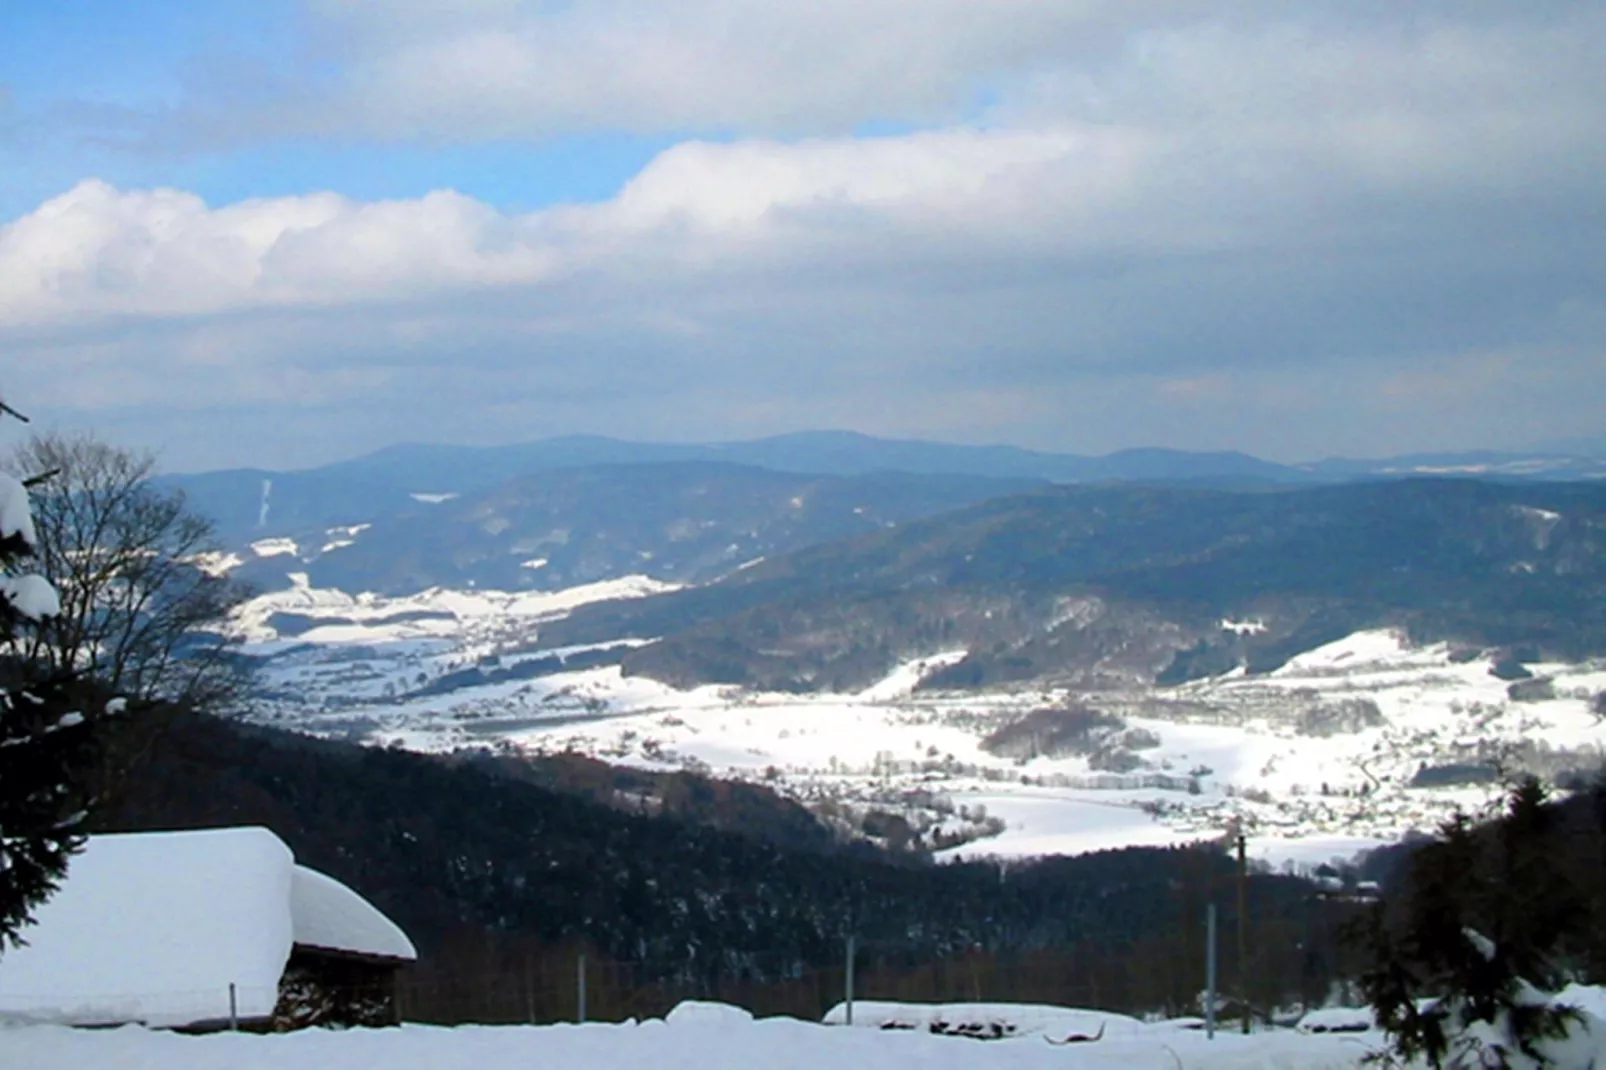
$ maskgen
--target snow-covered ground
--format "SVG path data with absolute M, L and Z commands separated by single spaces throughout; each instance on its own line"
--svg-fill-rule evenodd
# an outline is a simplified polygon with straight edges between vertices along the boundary
M 912 1003 L 864 1000 L 855 1002 L 851 1023 L 845 1002 L 834 1006 L 822 1019 L 825 1024 L 836 1026 L 848 1025 L 879 1030 L 913 1030 L 951 1035 L 964 1035 L 1003 1038 L 1040 1035 L 1061 1044 L 1072 1042 L 1070 1038 L 1099 1039 L 1130 1039 L 1150 1033 L 1155 1027 L 1134 1018 L 1111 1012 L 1037 1004 L 1009 1003 Z
M 345 630 L 299 637 L 301 641 L 329 644 L 357 643 L 384 644 L 411 638 L 447 636 L 459 640 L 469 638 L 478 624 L 496 633 L 495 624 L 504 623 L 518 630 L 537 622 L 559 618 L 575 608 L 593 602 L 644 597 L 677 589 L 676 585 L 641 576 L 629 576 L 552 592 L 457 591 L 435 588 L 410 596 L 395 598 L 310 587 L 306 573 L 292 573 L 290 588 L 253 598 L 236 613 L 233 624 L 241 638 L 258 645 L 280 638 L 272 620 L 282 614 L 337 620 Z
M 1350 1070 L 1378 1043 L 1374 1036 L 1315 1036 L 1286 1032 L 1244 1037 L 1223 1032 L 1210 1041 L 1198 1032 L 1160 1025 L 1140 1026 L 1123 1019 L 1098 1042 L 1056 1047 L 1034 1032 L 1008 1040 L 982 1041 L 910 1031 L 834 1027 L 788 1019 L 753 1020 L 735 1008 L 684 1004 L 665 1019 L 620 1025 L 434 1028 L 415 1026 L 384 1030 L 310 1031 L 283 1035 L 221 1034 L 193 1037 L 137 1029 L 77 1031 L 53 1027 L 0 1028 L 0 1065 L 10 1070 L 62 1070 L 92 1067 L 108 1070 L 327 1070 L 433 1070 L 471 1066 L 479 1070 L 589 1070 L 602 1067 L 650 1067 L 654 1070 L 751 1070 L 820 1070 L 827 1067 L 875 1067 L 879 1070 L 981 1070 L 988 1068 L 1075 1070 L 1174 1070 L 1178 1065 L 1194 1070 Z
M 652 769 L 683 768 L 762 782 L 819 808 L 902 814 L 928 843 L 947 844 L 950 854 L 1014 856 L 1184 842 L 1244 828 L 1256 856 L 1273 864 L 1318 864 L 1433 827 L 1456 808 L 1478 810 L 1500 794 L 1498 779 L 1477 784 L 1477 776 L 1537 763 L 1549 771 L 1598 765 L 1606 735 L 1591 700 L 1606 688 L 1606 664 L 1528 666 L 1549 683 L 1515 699 L 1490 671 L 1490 655 L 1459 655 L 1446 646 L 1413 647 L 1391 631 L 1361 632 L 1304 654 L 1266 676 L 1232 674 L 1175 687 L 1086 692 L 1035 688 L 979 693 L 930 693 L 916 689 L 922 678 L 964 653 L 950 650 L 899 667 L 880 683 L 854 694 L 797 696 L 715 687 L 680 690 L 606 666 L 557 671 L 553 659 L 588 654 L 587 648 L 543 649 L 541 626 L 587 601 L 648 595 L 662 586 L 636 577 L 564 591 L 536 594 L 436 591 L 398 600 L 297 587 L 251 602 L 238 622 L 250 650 L 270 657 L 266 677 L 276 697 L 260 716 L 302 730 L 432 751 L 488 745 L 532 752 L 577 752 Z M 1031 712 L 1080 704 L 1119 716 L 1143 739 L 1125 755 L 1129 770 L 1117 775 L 1076 754 L 1018 760 L 983 748 L 987 735 Z M 1461 770 L 1441 783 L 1413 782 L 1423 770 Z M 1253 622 L 1223 621 L 1222 628 L 1242 630 Z M 292 617 L 299 631 L 279 630 Z

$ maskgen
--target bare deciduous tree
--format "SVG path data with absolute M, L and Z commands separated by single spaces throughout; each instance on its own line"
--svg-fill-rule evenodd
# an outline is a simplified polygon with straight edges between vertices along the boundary
M 126 450 L 87 435 L 36 434 L 12 454 L 7 467 L 33 483 L 39 561 L 61 595 L 61 612 L 29 637 L 24 656 L 44 674 L 74 673 L 92 677 L 114 692 L 144 699 L 167 700 L 202 709 L 218 709 L 238 694 L 242 679 L 220 626 L 248 592 L 224 573 L 206 568 L 207 554 L 215 549 L 212 523 L 188 510 L 182 494 L 153 486 L 154 459 L 147 453 Z

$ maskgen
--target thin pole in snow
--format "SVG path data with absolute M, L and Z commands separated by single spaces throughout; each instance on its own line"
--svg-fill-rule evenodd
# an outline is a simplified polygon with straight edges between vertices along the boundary
M 845 1023 L 849 1026 L 853 1025 L 856 947 L 856 937 L 851 934 L 847 937 L 846 946 L 846 959 L 844 995 L 845 999 Z
M 1236 843 L 1238 872 L 1237 877 L 1237 961 L 1239 996 L 1241 1004 L 1242 1022 L 1242 1032 L 1247 1036 L 1251 1031 L 1250 991 L 1247 946 L 1247 883 L 1246 838 L 1241 832 L 1237 837 Z
M 527 952 L 524 972 L 527 1018 L 527 1024 L 536 1025 L 535 993 L 534 972 L 531 956 Z
M 1205 1013 L 1207 1038 L 1213 1039 L 1216 1027 L 1217 953 L 1217 915 L 1216 906 L 1213 902 L 1207 905 L 1206 929 L 1206 996 Z
M 233 982 L 229 983 L 229 1022 L 231 1031 L 238 1031 L 237 985 Z
M 577 968 L 577 1022 L 584 1024 L 587 1020 L 587 978 L 586 955 L 582 952 L 578 955 Z

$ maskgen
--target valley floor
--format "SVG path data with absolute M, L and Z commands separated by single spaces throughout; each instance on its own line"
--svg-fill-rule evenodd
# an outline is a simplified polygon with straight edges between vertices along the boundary
M 1008 857 L 1190 842 L 1244 830 L 1254 856 L 1274 865 L 1313 866 L 1434 827 L 1458 808 L 1475 814 L 1492 803 L 1513 771 L 1533 770 L 1552 778 L 1601 765 L 1606 726 L 1597 709 L 1606 686 L 1606 664 L 1532 664 L 1518 686 L 1493 674 L 1492 653 L 1410 644 L 1392 631 L 1360 632 L 1302 655 L 1259 677 L 1234 673 L 1173 687 L 1027 688 L 982 692 L 927 692 L 918 683 L 963 651 L 911 661 L 860 694 L 781 695 L 710 686 L 683 691 L 606 666 L 568 668 L 563 659 L 596 651 L 542 647 L 541 626 L 587 600 L 651 593 L 652 583 L 631 579 L 542 597 L 440 591 L 395 601 L 299 588 L 258 599 L 242 621 L 246 649 L 264 658 L 271 697 L 258 715 L 268 722 L 317 734 L 433 752 L 475 746 L 529 753 L 573 752 L 654 770 L 684 770 L 763 783 L 853 830 L 871 813 L 897 815 L 917 844 L 953 855 Z M 986 744 L 988 736 L 1038 710 L 1089 707 L 1122 720 L 1103 757 L 1073 752 L 1012 756 Z M 291 638 L 273 629 L 284 613 L 313 626 Z

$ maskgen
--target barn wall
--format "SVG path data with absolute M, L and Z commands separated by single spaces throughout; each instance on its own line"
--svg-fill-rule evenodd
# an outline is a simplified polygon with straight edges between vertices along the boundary
M 279 985 L 280 995 L 271 1026 L 277 1032 L 317 1026 L 383 1026 L 397 1023 L 396 985 L 400 962 L 301 947 L 294 948 Z

